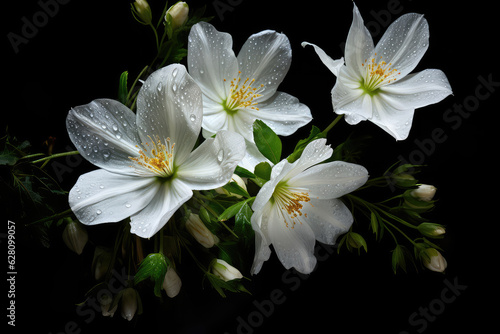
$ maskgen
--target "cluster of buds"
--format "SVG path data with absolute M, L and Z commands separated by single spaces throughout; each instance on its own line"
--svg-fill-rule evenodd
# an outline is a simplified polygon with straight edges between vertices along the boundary
M 187 3 L 182 1 L 180 1 L 170 7 L 166 12 L 164 18 L 166 23 L 168 23 L 173 30 L 177 29 L 186 23 L 188 19 L 189 7 Z M 137 21 L 145 25 L 152 25 L 152 11 L 150 6 L 146 0 L 136 0 L 131 6 L 133 14 Z

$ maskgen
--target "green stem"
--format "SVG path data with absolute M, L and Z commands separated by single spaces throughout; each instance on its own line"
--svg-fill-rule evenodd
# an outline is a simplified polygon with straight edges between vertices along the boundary
M 42 223 L 52 220 L 58 219 L 70 215 L 68 214 L 72 214 L 72 210 L 70 209 L 67 210 L 62 212 L 36 221 L 31 223 L 26 224 L 26 226 Z
M 66 152 L 62 153 L 54 154 L 44 158 L 32 161 L 32 163 L 36 163 L 48 160 L 55 158 L 66 156 L 79 154 L 79 152 L 77 151 L 69 151 L 71 152 Z
M 344 117 L 343 113 L 342 115 L 338 115 L 326 129 L 322 131 L 322 133 L 325 137 L 329 131 Z

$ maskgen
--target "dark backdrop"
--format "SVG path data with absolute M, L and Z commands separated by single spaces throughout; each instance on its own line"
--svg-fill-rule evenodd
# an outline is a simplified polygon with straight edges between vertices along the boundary
M 36 325 L 36 333 L 102 333 L 106 332 L 207 333 L 271 333 L 275 331 L 343 332 L 358 333 L 450 333 L 467 327 L 475 333 L 495 325 L 497 282 L 495 248 L 498 220 L 496 200 L 498 172 L 495 157 L 498 151 L 497 129 L 500 80 L 497 55 L 498 31 L 493 3 L 484 1 L 443 3 L 435 1 L 377 0 L 356 3 L 377 42 L 388 24 L 406 12 L 424 13 L 430 25 L 430 47 L 416 70 L 435 68 L 444 70 L 455 93 L 438 104 L 417 110 L 408 140 L 398 142 L 371 123 L 364 122 L 354 128 L 342 121 L 330 134 L 329 141 L 334 145 L 353 130 L 374 135 L 370 148 L 360 163 L 376 175 L 401 158 L 428 165 L 420 176 L 422 182 L 437 185 L 438 206 L 432 214 L 433 221 L 447 226 L 447 236 L 443 244 L 448 265 L 445 275 L 428 272 L 393 275 L 390 263 L 390 243 L 369 240 L 369 252 L 360 256 L 344 251 L 339 255 L 321 250 L 322 260 L 316 270 L 308 278 L 285 270 L 274 256 L 247 285 L 253 294 L 230 294 L 223 300 L 206 284 L 202 287 L 199 280 L 183 277 L 184 289 L 179 298 L 162 304 L 153 298 L 144 298 L 145 314 L 128 323 L 117 313 L 113 319 L 76 311 L 90 282 L 88 275 L 91 252 L 78 256 L 67 251 L 63 243 L 55 241 L 50 249 L 38 247 L 19 228 L 17 247 L 16 330 Z M 71 144 L 65 129 L 65 117 L 71 107 L 87 103 L 96 98 L 116 98 L 119 74 L 127 69 L 133 78 L 154 55 L 154 39 L 149 29 L 134 22 L 128 1 L 98 2 L 60 0 L 57 7 L 51 6 L 47 15 L 40 14 L 46 1 L 31 0 L 3 5 L 3 85 L 2 134 L 7 123 L 11 134 L 30 141 L 35 152 L 44 150 L 42 143 L 49 136 L 57 137 L 55 152 L 65 152 Z M 193 9 L 205 3 L 216 29 L 232 33 L 236 51 L 252 33 L 272 29 L 285 33 L 292 43 L 293 57 L 292 66 L 280 89 L 295 96 L 311 108 L 315 124 L 322 128 L 334 119 L 329 94 L 335 80 L 311 48 L 303 49 L 299 44 L 305 40 L 319 45 L 334 58 L 339 58 L 352 20 L 352 1 L 276 1 L 221 0 L 188 2 Z M 21 35 L 26 20 L 39 23 L 37 29 L 25 32 L 30 36 L 16 50 L 8 40 L 9 32 Z M 94 168 L 85 161 L 65 174 L 62 184 L 68 191 L 80 174 Z M 439 128 L 447 139 L 430 142 L 434 130 Z M 293 138 L 298 139 L 307 136 L 309 129 L 306 125 Z M 162 1 L 150 1 L 156 13 L 164 7 Z M 9 207 L 10 216 L 2 220 L 17 219 L 16 207 Z M 449 112 L 461 107 L 464 113 Z M 285 137 L 284 143 L 295 143 Z M 7 249 L 3 238 L 2 249 Z

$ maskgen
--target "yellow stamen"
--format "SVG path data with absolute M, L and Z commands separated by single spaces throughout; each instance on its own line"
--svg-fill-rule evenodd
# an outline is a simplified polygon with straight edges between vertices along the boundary
M 302 224 L 301 217 L 303 216 L 307 218 L 307 213 L 303 214 L 301 210 L 303 209 L 303 203 L 307 203 L 311 201 L 308 193 L 305 189 L 295 188 L 290 187 L 285 184 L 279 183 L 276 187 L 273 194 L 273 198 L 276 204 L 280 208 L 279 212 L 284 220 L 286 227 L 293 229 L 297 223 Z M 313 205 L 309 203 L 311 206 Z
M 171 143 L 171 139 L 167 138 L 163 144 L 157 135 L 154 140 L 149 136 L 150 141 L 142 144 L 146 151 L 143 150 L 139 150 L 139 157 L 129 157 L 129 159 L 133 161 L 138 165 L 155 174 L 160 177 L 168 177 L 174 174 L 174 151 L 175 143 Z M 138 173 L 141 173 L 141 169 L 136 169 Z
M 396 76 L 401 74 L 397 69 L 392 68 L 392 63 L 388 63 L 382 60 L 382 56 L 378 56 L 378 61 L 380 62 L 376 62 L 376 57 L 371 58 L 370 60 L 366 59 L 361 65 L 366 68 L 366 72 L 365 76 L 362 81 L 362 89 L 368 93 L 372 93 L 383 85 L 388 84 L 397 80 Z M 376 52 L 374 56 L 377 56 Z
M 257 93 L 265 86 L 262 84 L 258 87 L 251 87 L 255 83 L 255 79 L 246 78 L 242 83 L 242 78 L 238 75 L 238 78 L 233 78 L 230 83 L 230 89 L 229 96 L 223 103 L 224 109 L 228 112 L 235 112 L 239 109 L 244 108 L 248 108 L 256 110 L 260 110 L 256 106 L 258 103 L 253 100 L 263 95 Z M 240 76 L 241 72 L 240 70 L 239 74 Z M 226 79 L 223 81 L 226 82 Z

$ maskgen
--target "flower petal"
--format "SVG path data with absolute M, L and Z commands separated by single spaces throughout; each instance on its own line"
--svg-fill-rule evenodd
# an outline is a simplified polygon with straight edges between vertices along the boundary
M 267 222 L 267 233 L 279 259 L 286 269 L 293 267 L 298 271 L 305 274 L 312 273 L 317 261 L 314 255 L 315 237 L 312 229 L 306 222 L 294 224 L 294 227 L 287 227 L 281 215 L 288 215 L 288 213 L 280 210 L 277 206 L 273 206 Z
M 360 83 L 352 78 L 350 71 L 346 67 L 342 67 L 339 72 L 339 76 L 335 85 L 332 91 L 332 103 L 335 113 L 340 114 L 346 114 L 346 120 L 349 124 L 353 125 L 372 116 L 372 108 L 367 108 L 364 104 L 364 93 L 362 89 L 360 89 Z
M 360 78 L 364 76 L 365 69 L 363 68 L 362 64 L 372 55 L 374 48 L 373 40 L 368 30 L 365 26 L 362 17 L 357 7 L 353 2 L 353 21 L 348 34 L 345 47 L 345 60 L 347 68 L 355 74 L 355 77 Z
M 403 106 L 397 102 L 388 94 L 381 93 L 371 99 L 373 106 L 373 116 L 369 120 L 391 135 L 397 140 L 403 140 L 407 138 L 412 125 L 413 116 L 415 111 L 413 108 L 405 109 L 399 109 Z
M 132 111 L 122 104 L 116 101 L 107 99 L 95 100 L 88 104 L 76 107 L 70 110 L 66 120 L 67 130 L 70 138 L 82 156 L 93 164 L 112 172 L 131 175 L 135 172 L 130 166 L 130 161 L 129 157 L 138 155 L 138 150 L 136 146 L 140 141 L 135 120 L 135 115 Z
M 251 125 L 257 119 L 264 121 L 276 134 L 287 136 L 293 134 L 299 128 L 307 124 L 313 119 L 309 108 L 305 105 L 299 102 L 297 98 L 286 93 L 278 92 L 272 97 L 263 103 L 258 103 L 259 110 L 250 109 L 248 108 L 243 111 L 241 111 L 247 115 L 251 115 L 252 119 Z M 237 117 L 238 113 L 234 116 Z
M 193 194 L 190 188 L 178 179 L 174 179 L 163 184 L 156 193 L 155 197 L 152 199 L 146 207 L 131 217 L 131 228 L 130 232 L 135 234 L 143 238 L 150 238 L 160 230 L 168 221 L 180 206 L 192 197 Z
M 81 175 L 69 194 L 69 204 L 78 219 L 84 224 L 91 225 L 120 221 L 143 209 L 155 195 L 159 188 L 159 184 L 155 178 L 148 178 L 131 176 L 112 173 L 102 169 L 99 169 L 94 171 Z
M 278 87 L 287 73 L 291 64 L 292 52 L 289 40 L 286 35 L 269 30 L 266 30 L 250 36 L 241 49 L 237 57 L 241 73 L 240 77 L 244 78 L 255 79 L 252 87 L 259 87 L 261 84 L 265 86 L 259 92 L 262 96 L 257 99 L 263 101 L 272 96 L 276 91 Z
M 326 145 L 326 139 L 317 139 L 308 144 L 303 151 L 301 157 L 297 161 L 292 164 L 293 166 L 287 174 L 284 180 L 289 180 L 303 172 L 305 170 L 331 157 L 333 150 L 330 145 Z
M 203 109 L 202 94 L 199 87 L 189 75 L 183 65 L 173 64 L 152 73 L 144 83 L 138 95 L 137 104 L 137 123 L 139 134 L 144 144 L 151 142 L 157 135 L 162 142 L 169 137 L 175 144 L 175 164 L 180 165 L 190 153 L 197 139 L 201 129 Z
M 270 247 L 270 243 L 268 240 L 266 235 L 261 227 L 264 213 L 269 212 L 269 208 L 268 210 L 262 210 L 253 214 L 251 220 L 252 227 L 255 232 L 255 254 L 254 259 L 250 273 L 254 275 L 260 272 L 263 262 L 267 261 L 270 257 L 271 253 Z M 265 217 L 266 222 L 269 220 Z
M 293 187 L 304 188 L 308 189 L 310 198 L 329 199 L 338 198 L 355 190 L 367 182 L 368 176 L 368 171 L 362 166 L 341 161 L 335 161 L 314 166 L 304 171 L 293 178 L 288 180 L 288 184 Z
M 238 62 L 232 48 L 232 38 L 230 34 L 218 31 L 210 24 L 205 22 L 201 22 L 194 25 L 191 29 L 188 40 L 188 54 L 187 58 L 188 66 L 191 76 L 196 80 L 205 96 L 217 102 L 221 102 L 227 98 L 227 89 L 223 79 L 229 81 L 237 75 L 238 71 Z
M 418 73 L 411 74 L 399 81 L 385 87 L 381 88 L 382 92 L 394 107 L 400 109 L 418 108 L 439 102 L 452 93 L 451 87 L 446 76 L 442 71 L 434 69 L 428 69 Z
M 340 69 L 344 64 L 344 59 L 343 57 L 339 59 L 335 60 L 333 59 L 324 52 L 321 48 L 314 44 L 306 42 L 302 42 L 301 44 L 303 48 L 309 45 L 312 46 L 322 62 L 323 62 L 325 66 L 327 66 L 330 71 L 336 76 L 338 76 Z
M 321 200 L 311 198 L 311 205 L 307 205 L 302 209 L 302 213 L 307 215 L 307 222 L 313 231 L 316 239 L 320 242 L 325 244 L 334 245 L 339 235 L 346 233 L 349 229 L 353 222 L 353 218 L 352 214 L 347 207 L 342 201 L 337 199 Z
M 200 190 L 214 189 L 221 186 L 225 185 L 231 178 L 237 165 L 245 155 L 245 143 L 243 137 L 233 132 L 227 131 L 219 131 L 215 138 L 208 139 L 200 145 L 178 169 L 176 176 L 193 189 Z
M 390 25 L 375 48 L 376 57 L 380 58 L 388 64 L 392 63 L 394 68 L 400 73 L 401 78 L 410 73 L 416 66 L 421 59 L 428 48 L 429 30 L 428 24 L 423 15 L 415 13 L 409 13 L 400 17 Z

